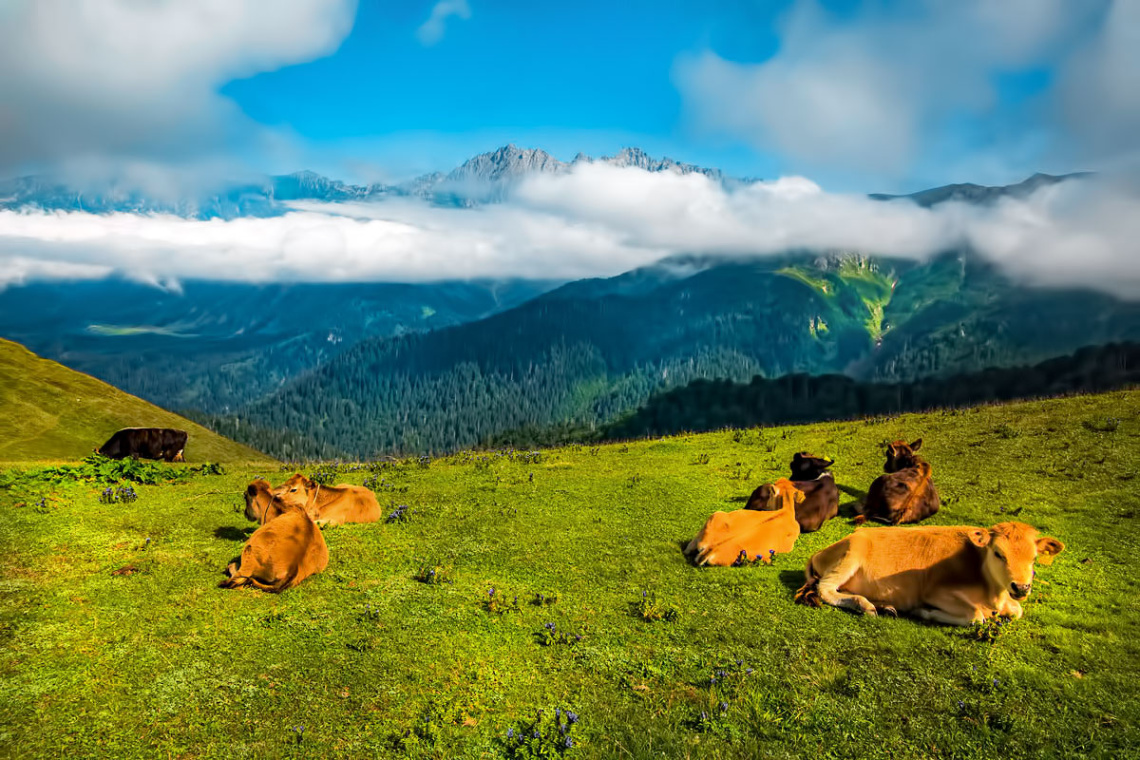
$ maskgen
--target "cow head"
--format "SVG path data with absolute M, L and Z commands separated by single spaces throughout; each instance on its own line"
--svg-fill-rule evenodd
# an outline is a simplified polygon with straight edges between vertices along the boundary
M 893 441 L 886 446 L 886 461 L 884 465 L 884 472 L 893 473 L 916 465 L 916 454 L 922 445 L 922 439 L 920 438 L 909 444 L 901 440 Z
M 794 508 L 795 505 L 803 502 L 805 498 L 804 492 L 800 490 L 789 480 L 785 478 L 781 478 L 774 483 L 769 485 L 772 490 L 772 498 L 769 502 L 775 504 L 777 509 Z
M 318 488 L 318 484 L 300 473 L 296 473 L 282 484 L 272 489 L 271 493 L 285 505 L 291 507 L 295 506 L 303 508 L 307 507 L 311 499 L 315 497 Z
M 261 478 L 251 482 L 246 489 L 245 496 L 246 505 L 245 514 L 248 520 L 264 524 L 276 517 L 284 511 L 284 505 L 274 498 L 271 489 L 270 483 Z
M 791 480 L 798 481 L 814 480 L 820 476 L 830 467 L 834 464 L 834 460 L 814 456 L 806 452 L 799 452 L 794 455 L 790 465 L 791 471 Z
M 1024 523 L 1009 522 L 997 524 L 988 530 L 976 529 L 970 535 L 971 541 L 982 550 L 983 573 L 994 588 L 1008 591 L 1012 599 L 1023 600 L 1029 596 L 1033 581 L 1035 560 L 1044 565 L 1051 564 L 1054 557 L 1064 549 L 1064 544 L 1057 539 L 1047 536 L 1039 536 L 1036 529 Z

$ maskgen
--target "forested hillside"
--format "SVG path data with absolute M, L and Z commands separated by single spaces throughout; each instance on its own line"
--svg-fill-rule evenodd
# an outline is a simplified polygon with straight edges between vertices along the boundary
M 758 375 L 847 373 L 860 378 L 895 381 L 1039 361 L 1091 344 L 1140 337 L 1140 305 L 1085 291 L 1032 289 L 1012 284 L 991 267 L 966 254 L 948 254 L 926 263 L 804 254 L 774 259 L 729 261 L 696 257 L 673 260 L 611 279 L 576 282 L 484 320 L 429 333 L 366 341 L 234 416 L 207 420 L 216 429 L 284 457 L 372 456 L 383 453 L 443 452 L 476 444 L 509 429 L 556 424 L 596 427 L 642 405 L 651 395 L 701 378 L 746 381 Z
M 664 435 L 681 432 L 854 418 L 969 406 L 990 402 L 1119 389 L 1140 385 L 1140 344 L 1128 343 L 1085 348 L 1070 356 L 1056 358 L 1031 366 L 999 368 L 941 378 L 933 377 L 907 383 L 864 383 L 842 375 L 811 376 L 799 374 L 772 379 L 757 377 L 747 384 L 724 380 L 700 380 L 651 398 L 642 408 L 602 430 L 599 437 L 628 438 Z M 507 436 L 503 440 L 514 445 L 528 445 L 522 430 L 515 441 Z
M 516 305 L 548 289 L 552 285 L 537 281 L 449 282 L 416 285 L 379 283 L 342 284 L 312 283 L 259 284 L 192 281 L 166 287 L 117 279 L 87 282 L 37 282 L 0 289 L 0 335 L 20 342 L 37 352 L 169 409 L 228 412 L 278 389 L 286 381 L 329 360 L 364 339 L 435 329 L 478 319 Z

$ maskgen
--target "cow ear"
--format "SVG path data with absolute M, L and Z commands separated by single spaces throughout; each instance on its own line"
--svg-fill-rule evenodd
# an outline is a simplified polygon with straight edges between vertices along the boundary
M 824 464 L 822 465 L 825 467 L 830 467 L 834 465 L 835 461 L 835 460 L 831 459 L 833 460 L 826 460 Z
M 1051 536 L 1040 537 L 1036 540 L 1037 556 L 1037 561 L 1043 565 L 1051 565 L 1055 556 L 1064 550 L 1064 544 Z
M 976 547 L 983 548 L 990 544 L 992 537 L 991 532 L 987 530 L 979 528 L 975 528 L 970 530 L 968 534 L 969 539 Z
M 804 453 L 800 452 L 798 452 L 794 454 L 793 458 L 793 462 L 800 461 L 805 458 Z
M 911 451 L 917 452 L 921 447 L 923 442 L 922 438 L 920 438 L 909 444 Z

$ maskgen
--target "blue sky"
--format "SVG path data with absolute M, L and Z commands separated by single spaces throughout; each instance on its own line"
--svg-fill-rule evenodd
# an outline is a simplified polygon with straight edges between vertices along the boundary
M 970 86 L 989 88 L 991 101 L 948 110 L 913 126 L 925 133 L 921 151 L 890 170 L 818 162 L 773 140 L 742 138 L 739 129 L 726 133 L 692 116 L 678 78 L 679 62 L 706 54 L 734 64 L 761 67 L 784 50 L 791 16 L 813 14 L 826 33 L 876 35 L 875 24 L 886 27 L 880 51 L 889 67 L 911 68 L 913 51 L 891 51 L 891 34 L 906 35 L 910 24 L 937 33 L 943 11 L 922 9 L 920 3 L 794 2 L 592 2 L 548 4 L 486 0 L 470 0 L 468 18 L 448 17 L 439 40 L 425 45 L 416 35 L 436 4 L 363 2 L 359 6 L 351 33 L 337 51 L 326 58 L 228 83 L 222 90 L 256 121 L 293 131 L 311 150 L 316 168 L 362 179 L 392 177 L 451 166 L 471 155 L 508 142 L 543 148 L 566 160 L 580 150 L 595 155 L 634 145 L 682 160 L 721 167 L 736 175 L 769 178 L 790 173 L 809 174 L 842 188 L 901 190 L 952 181 L 1012 182 L 1035 170 L 1065 171 L 1085 168 L 1047 157 L 1035 107 L 1052 86 L 1055 65 L 1082 27 L 1095 27 L 1103 15 L 1092 2 L 1082 14 L 1040 4 L 1040 15 L 1056 14 L 1059 22 L 1040 31 L 1040 49 L 1004 60 L 989 50 L 979 52 L 984 68 Z M 974 159 L 996 150 L 1007 152 L 1008 162 Z M 969 55 L 970 38 L 952 41 Z
M 327 58 L 229 83 L 223 90 L 258 122 L 286 126 L 311 143 L 334 154 L 345 152 L 344 142 L 363 153 L 358 159 L 377 162 L 396 172 L 442 168 L 509 141 L 544 148 L 567 160 L 578 151 L 609 154 L 628 144 L 706 164 L 731 166 L 739 174 L 772 174 L 773 160 L 750 149 L 695 139 L 685 133 L 680 95 L 670 77 L 677 53 L 711 47 L 741 61 L 760 61 L 772 55 L 778 42 L 772 25 L 788 3 L 714 2 L 703 4 L 669 1 L 553 3 L 537 11 L 533 2 L 472 2 L 470 19 L 449 18 L 443 38 L 433 45 L 423 45 L 415 35 L 435 3 L 361 3 L 352 32 L 337 52 Z
M 66 0 L 0 1 L 0 104 L 0 170 L 5 174 L 68 167 L 176 166 L 185 172 L 283 171 L 310 168 L 350 180 L 398 179 L 429 170 L 446 170 L 472 155 L 510 142 L 545 149 L 561 158 L 612 153 L 628 145 L 747 177 L 807 176 L 831 190 L 908 191 L 949 182 L 1008 183 L 1040 170 L 1054 173 L 1135 165 L 1140 151 L 1140 90 L 1133 81 L 1140 62 L 1140 4 L 1132 0 L 745 0 L 540 3 L 515 0 L 428 0 L 413 3 L 363 0 L 193 0 L 150 4 L 124 0 L 100 0 L 77 7 Z

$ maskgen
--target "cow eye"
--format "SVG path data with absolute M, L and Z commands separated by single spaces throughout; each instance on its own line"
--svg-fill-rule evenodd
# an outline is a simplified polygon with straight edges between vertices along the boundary
M 1001 561 L 1005 561 L 1006 558 L 1004 554 L 1003 554 L 999 551 L 995 551 L 995 555 L 998 560 Z

